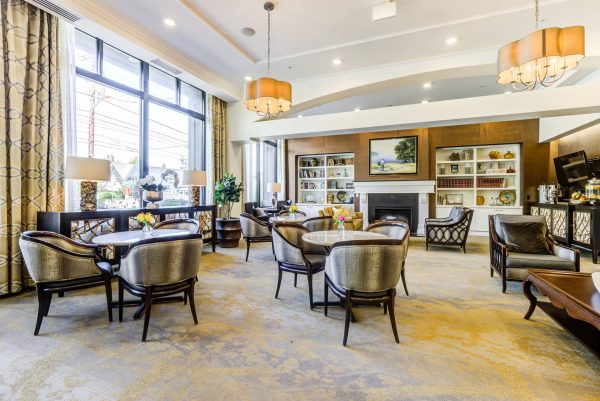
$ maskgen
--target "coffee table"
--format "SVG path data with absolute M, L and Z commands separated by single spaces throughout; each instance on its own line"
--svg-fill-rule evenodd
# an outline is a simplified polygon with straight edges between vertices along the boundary
M 600 358 L 600 294 L 594 285 L 590 273 L 552 271 L 535 269 L 529 269 L 528 274 L 522 284 L 524 293 L 531 303 L 524 318 L 529 319 L 538 305 L 555 321 L 579 340 L 595 354 Z M 537 298 L 533 295 L 531 289 L 533 284 L 541 294 L 547 296 L 550 302 L 538 302 Z

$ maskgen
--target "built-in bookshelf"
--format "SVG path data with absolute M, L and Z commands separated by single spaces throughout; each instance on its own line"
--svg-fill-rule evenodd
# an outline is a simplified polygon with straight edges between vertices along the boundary
M 492 214 L 504 213 L 515 214 L 522 214 L 522 200 L 521 144 L 499 144 L 494 145 L 439 148 L 436 152 L 436 217 L 446 217 L 451 207 L 457 205 L 466 206 L 475 210 L 471 231 L 487 233 L 487 215 Z
M 354 153 L 339 153 L 337 154 L 311 155 L 298 156 L 297 177 L 297 199 L 298 203 L 315 204 L 351 204 L 354 196 Z

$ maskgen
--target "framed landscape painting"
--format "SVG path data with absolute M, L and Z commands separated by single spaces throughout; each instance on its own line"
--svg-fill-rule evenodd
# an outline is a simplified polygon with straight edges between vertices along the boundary
M 418 136 L 411 136 L 409 137 L 371 139 L 369 145 L 370 161 L 370 175 L 416 174 L 418 171 Z

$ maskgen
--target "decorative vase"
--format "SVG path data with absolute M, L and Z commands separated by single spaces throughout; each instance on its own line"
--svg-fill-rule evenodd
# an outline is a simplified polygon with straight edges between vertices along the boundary
M 150 237 L 151 236 L 153 231 L 153 227 L 149 224 L 144 224 L 142 230 L 144 234 L 146 237 Z
M 344 222 L 341 222 L 337 224 L 337 228 L 338 236 L 342 237 L 343 239 L 345 236 L 345 226 Z
M 290 212 L 289 215 L 291 218 L 291 219 L 295 220 L 296 214 L 295 212 Z
M 161 191 L 150 191 L 144 190 L 142 194 L 142 199 L 147 202 L 146 208 L 149 209 L 155 209 L 159 207 L 158 203 L 156 202 L 159 202 L 163 200 L 163 192 Z
M 225 218 L 217 218 L 216 223 L 217 237 L 220 248 L 234 248 L 239 246 L 239 242 L 242 236 L 241 224 L 239 218 L 223 219 Z

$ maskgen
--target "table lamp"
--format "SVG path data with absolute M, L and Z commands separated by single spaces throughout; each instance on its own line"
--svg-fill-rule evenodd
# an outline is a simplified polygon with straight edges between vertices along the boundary
M 110 181 L 111 177 L 111 168 L 109 160 L 83 157 L 78 157 L 68 156 L 66 160 L 65 179 L 81 180 L 80 191 L 81 195 L 80 206 L 81 211 L 93 211 L 97 210 L 97 181 Z
M 272 193 L 273 195 L 272 199 L 272 203 L 273 207 L 275 207 L 277 202 L 277 193 L 281 192 L 281 184 L 279 183 L 268 183 L 267 186 L 267 192 Z
M 194 170 L 183 170 L 182 185 L 186 185 L 191 187 L 192 196 L 191 201 L 192 206 L 200 206 L 200 186 L 206 186 L 207 181 L 206 176 L 206 171 Z

